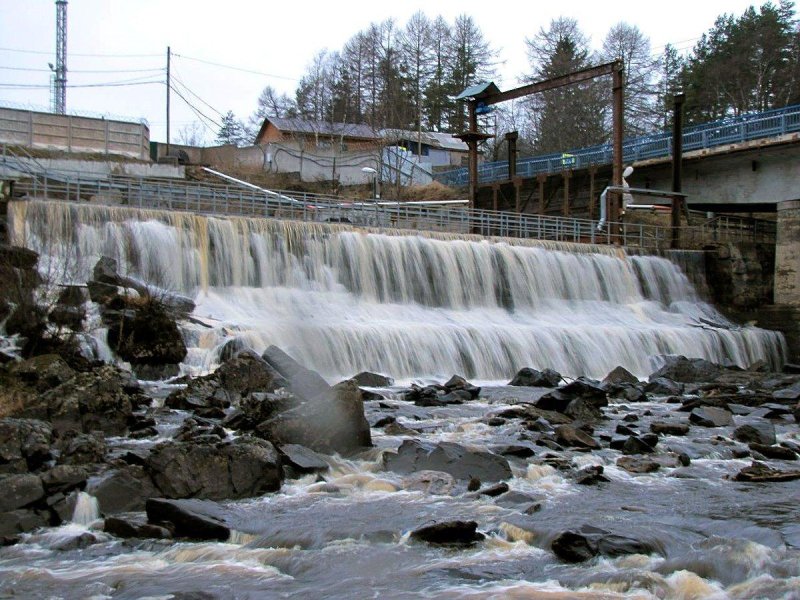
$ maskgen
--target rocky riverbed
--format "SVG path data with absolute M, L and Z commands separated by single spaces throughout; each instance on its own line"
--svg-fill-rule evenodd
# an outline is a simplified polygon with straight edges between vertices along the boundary
M 793 598 L 800 594 L 800 496 L 799 374 L 720 367 L 699 359 L 661 357 L 662 368 L 641 382 L 620 367 L 602 381 L 563 378 L 553 370 L 522 369 L 505 384 L 476 385 L 456 375 L 445 382 L 399 386 L 386 376 L 364 372 L 334 385 L 272 346 L 261 355 L 234 347 L 211 375 L 163 383 L 143 383 L 117 367 L 96 363 L 71 364 L 55 353 L 7 363 L 0 370 L 0 532 L 0 597 L 101 598 L 429 597 L 640 598 Z

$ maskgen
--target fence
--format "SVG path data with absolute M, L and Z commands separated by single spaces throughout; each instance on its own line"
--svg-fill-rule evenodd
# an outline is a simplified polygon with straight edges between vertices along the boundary
M 260 191 L 237 186 L 200 184 L 170 180 L 127 177 L 113 177 L 106 180 L 77 180 L 57 181 L 43 176 L 17 183 L 17 190 L 33 198 L 66 200 L 75 202 L 88 201 L 141 208 L 186 211 L 215 216 L 235 216 L 275 218 L 325 223 L 348 223 L 358 226 L 444 232 L 583 243 L 612 244 L 649 249 L 668 249 L 672 238 L 672 227 L 629 223 L 608 224 L 602 229 L 598 229 L 598 222 L 589 220 L 460 208 L 403 203 L 349 201 L 322 195 L 288 191 Z M 683 247 L 699 247 L 712 241 L 764 241 L 769 235 L 766 225 L 743 227 L 741 220 L 722 219 L 718 218 L 697 226 L 679 228 Z
M 147 160 L 149 156 L 149 129 L 145 124 L 67 115 L 61 115 L 0 107 L 0 142 L 29 148 L 50 149 L 78 152 L 122 155 Z
M 687 152 L 781 135 L 800 131 L 800 105 L 758 113 L 752 113 L 686 128 L 683 135 L 683 151 Z M 610 143 L 595 146 L 517 160 L 517 175 L 523 177 L 533 177 L 540 174 L 554 174 L 569 169 L 578 169 L 612 163 L 612 149 Z M 669 157 L 672 153 L 672 133 L 668 131 L 645 136 L 627 139 L 623 143 L 623 162 L 630 163 L 648 159 Z M 508 164 L 505 160 L 480 164 L 478 171 L 479 181 L 483 183 L 506 180 L 508 176 Z M 455 186 L 468 184 L 468 169 L 462 168 L 438 173 L 433 178 L 445 184 Z

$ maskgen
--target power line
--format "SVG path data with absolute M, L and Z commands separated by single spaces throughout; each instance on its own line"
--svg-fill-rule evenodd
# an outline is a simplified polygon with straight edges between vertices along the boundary
M 196 115 L 202 119 L 204 119 L 211 123 L 218 128 L 221 128 L 221 124 L 216 122 L 216 121 L 195 107 L 186 97 L 181 94 L 179 90 L 173 87 L 172 89 L 178 97 L 182 99 Z M 213 132 L 213 130 L 203 121 L 201 121 L 209 130 Z
M 173 53 L 173 56 L 179 57 L 184 59 L 218 67 L 242 72 L 252 74 L 291 81 L 300 81 L 299 79 L 295 78 L 272 74 L 263 72 L 210 61 L 176 53 Z
M 93 53 L 70 53 L 70 56 L 74 56 L 98 58 L 145 58 L 160 57 L 160 54 L 115 54 Z M 24 49 L 0 47 L 0 51 L 44 55 L 53 55 L 53 51 L 43 51 Z
M 190 89 L 183 81 L 173 75 L 172 80 L 180 85 L 183 89 L 216 113 L 221 117 L 225 115 L 220 111 L 212 106 L 197 94 Z
M 162 72 L 164 71 L 163 66 L 159 68 L 139 69 L 107 69 L 91 70 L 73 69 L 69 70 L 69 74 L 82 73 L 90 73 L 94 74 L 103 73 L 147 73 Z M 52 69 L 38 68 L 12 67 L 8 66 L 0 66 L 0 70 L 7 70 L 29 72 L 52 72 Z
M 87 88 L 110 87 L 120 87 L 144 85 L 155 84 L 164 84 L 164 80 L 150 80 L 152 81 L 147 81 L 107 83 L 85 84 L 72 84 L 66 86 L 69 88 Z M 50 89 L 51 85 L 41 84 L 0 84 L 0 89 Z

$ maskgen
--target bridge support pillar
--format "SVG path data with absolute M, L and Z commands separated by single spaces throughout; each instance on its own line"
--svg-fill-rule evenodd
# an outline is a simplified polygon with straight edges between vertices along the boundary
M 800 200 L 780 202 L 777 206 L 777 227 L 774 300 L 775 304 L 800 307 Z
M 571 176 L 572 176 L 572 171 L 563 171 L 562 175 L 564 182 L 564 195 L 563 200 L 562 213 L 564 217 L 569 217 L 570 213 L 570 199 L 569 195 L 570 187 L 569 185 Z
M 545 195 L 545 191 L 544 187 L 547 180 L 547 175 L 537 175 L 538 189 L 538 198 L 539 202 L 538 213 L 544 216 L 546 208 Z

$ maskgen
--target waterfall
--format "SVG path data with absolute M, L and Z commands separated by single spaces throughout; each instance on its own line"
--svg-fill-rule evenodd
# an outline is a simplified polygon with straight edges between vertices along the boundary
M 71 522 L 75 524 L 87 526 L 91 524 L 95 521 L 100 518 L 99 504 L 97 498 L 85 492 L 78 492 Z
M 681 354 L 744 367 L 762 358 L 777 366 L 784 360 L 785 346 L 781 334 L 732 324 L 700 297 L 679 266 L 664 257 L 628 254 L 619 248 L 528 240 L 484 239 L 476 236 L 355 229 L 343 224 L 319 224 L 260 219 L 219 218 L 183 213 L 51 202 L 13 202 L 9 204 L 10 230 L 13 241 L 42 253 L 45 267 L 66 281 L 84 282 L 102 254 L 116 258 L 125 274 L 192 296 L 198 304 L 194 315 L 217 325 L 211 330 L 188 324 L 183 330 L 190 350 L 186 368 L 199 371 L 214 367 L 221 345 L 234 336 L 259 352 L 272 343 L 334 380 L 366 369 L 385 373 L 399 379 L 457 374 L 481 380 L 506 380 L 521 367 L 554 368 L 565 375 L 602 377 L 619 364 L 642 378 L 651 372 L 653 355 Z

